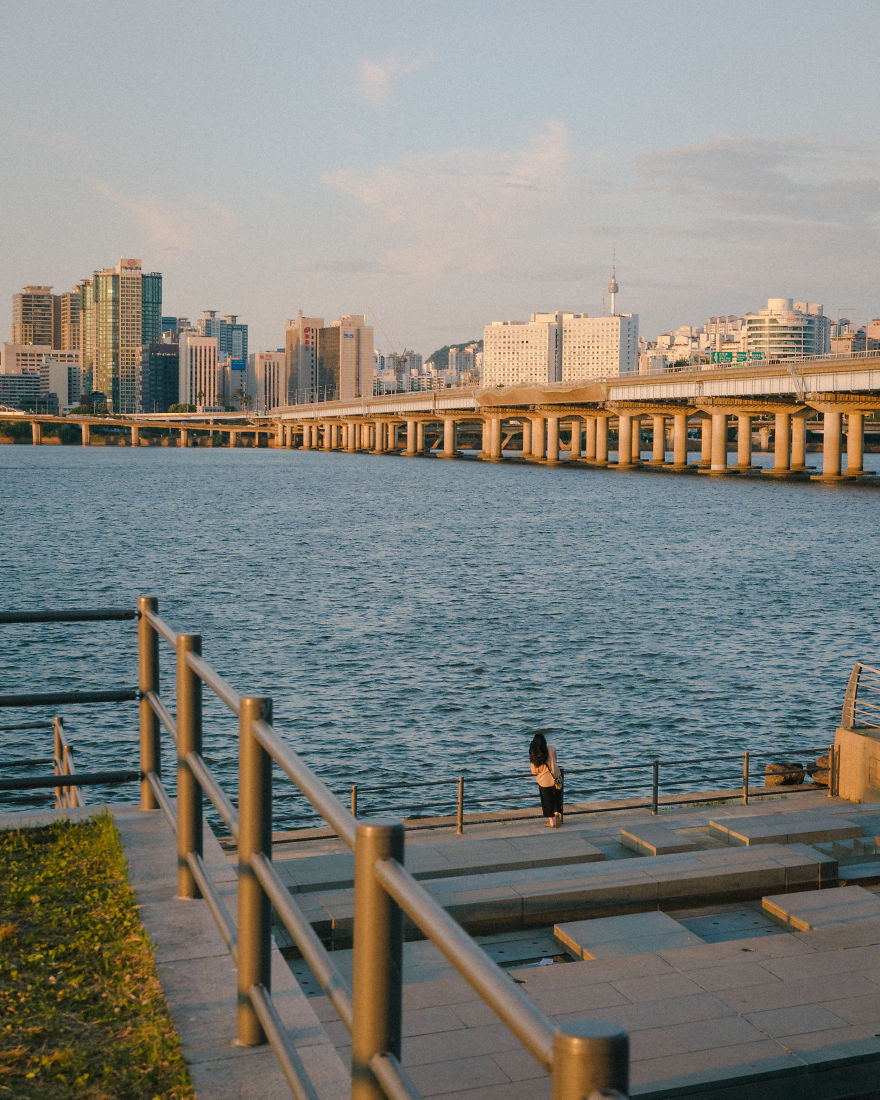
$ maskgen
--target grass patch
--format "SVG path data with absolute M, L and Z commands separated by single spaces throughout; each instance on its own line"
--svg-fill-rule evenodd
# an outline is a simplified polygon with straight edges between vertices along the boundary
M 47 827 L 0 832 L 0 1088 L 0 1097 L 43 1097 L 100 1100 L 113 1097 L 179 1100 L 195 1096 L 159 982 L 150 945 L 139 919 L 120 840 L 109 813 L 82 824 L 59 821 Z

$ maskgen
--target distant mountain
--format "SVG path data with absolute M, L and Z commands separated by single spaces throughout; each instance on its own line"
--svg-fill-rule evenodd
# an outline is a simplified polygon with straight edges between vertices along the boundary
M 451 347 L 462 348 L 474 344 L 478 345 L 479 350 L 483 351 L 483 341 L 481 337 L 480 339 L 460 341 L 452 345 L 447 345 L 440 348 L 433 353 L 428 357 L 433 363 L 436 370 L 444 370 L 448 368 L 448 361 L 449 351 Z

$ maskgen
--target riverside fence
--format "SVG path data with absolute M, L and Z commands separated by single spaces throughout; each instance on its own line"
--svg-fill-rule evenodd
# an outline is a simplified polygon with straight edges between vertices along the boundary
M 302 1063 L 287 1035 L 271 996 L 271 921 L 273 908 L 352 1036 L 351 1093 L 353 1100 L 416 1098 L 419 1094 L 401 1064 L 403 913 L 429 938 L 552 1078 L 554 1100 L 587 1095 L 598 1089 L 628 1091 L 628 1035 L 616 1026 L 593 1020 L 556 1027 L 405 869 L 403 821 L 357 818 L 273 729 L 271 698 L 240 694 L 203 659 L 201 635 L 175 632 L 159 615 L 155 597 L 138 600 L 138 687 L 113 690 L 0 695 L 0 706 L 19 707 L 139 700 L 140 766 L 139 772 L 60 774 L 28 784 L 61 787 L 140 780 L 140 805 L 144 811 L 162 810 L 177 838 L 178 896 L 205 899 L 237 970 L 237 1039 L 245 1045 L 271 1044 L 295 1097 L 318 1099 Z M 353 977 L 350 987 L 297 904 L 282 883 L 272 864 L 273 765 L 286 776 L 355 855 Z M 202 699 L 206 687 L 239 719 L 237 807 L 216 780 L 203 757 Z M 237 911 L 235 919 L 208 874 L 203 857 L 205 796 L 237 843 Z M 6 613 L 0 623 L 97 621 L 135 618 L 133 610 Z M 160 696 L 160 641 L 167 643 L 175 654 L 175 711 Z M 176 802 L 162 776 L 161 731 L 171 736 L 176 748 Z

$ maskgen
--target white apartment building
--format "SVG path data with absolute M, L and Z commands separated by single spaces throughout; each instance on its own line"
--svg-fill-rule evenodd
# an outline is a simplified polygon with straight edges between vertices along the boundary
M 47 345 L 34 345 L 11 343 L 4 343 L 0 348 L 0 373 L 11 374 L 18 374 L 24 371 L 39 371 L 45 357 L 50 357 L 57 362 L 80 367 L 81 356 L 79 350 L 57 349 Z
M 284 351 L 273 352 L 258 352 L 251 355 L 248 360 L 248 391 L 254 398 L 254 410 L 262 412 L 287 404 L 286 375 L 286 356 Z
M 218 338 L 199 335 L 190 331 L 181 333 L 179 337 L 179 403 L 190 404 L 198 408 L 214 408 L 220 405 L 220 396 L 218 382 Z
M 759 357 L 764 359 L 797 358 L 828 353 L 830 349 L 830 318 L 824 316 L 822 304 L 794 301 L 790 298 L 770 298 L 765 309 L 745 315 L 746 339 L 746 350 L 750 359 Z
M 553 313 L 532 313 L 529 322 L 494 322 L 484 329 L 483 386 L 502 386 L 524 384 L 548 384 L 561 381 L 570 382 L 636 372 L 638 368 L 638 316 L 633 314 L 619 314 L 602 317 L 560 311 Z

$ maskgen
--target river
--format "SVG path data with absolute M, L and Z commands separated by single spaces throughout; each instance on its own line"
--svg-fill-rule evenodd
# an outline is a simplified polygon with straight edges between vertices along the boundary
M 853 661 L 878 664 L 877 563 L 880 558 L 880 493 L 860 485 L 826 486 L 770 479 L 732 479 L 276 450 L 0 446 L 2 480 L 0 572 L 6 609 L 133 605 L 140 594 L 157 595 L 162 615 L 175 630 L 202 633 L 204 654 L 240 692 L 272 695 L 277 728 L 342 798 L 356 782 L 365 812 L 449 809 L 460 773 L 470 794 L 499 806 L 537 802 L 527 763 L 527 745 L 534 730 L 546 730 L 567 770 L 569 798 L 607 797 L 629 789 L 612 765 L 752 750 L 783 756 L 831 741 Z M 3 691 L 132 685 L 136 676 L 135 626 L 120 624 L 3 627 Z M 137 762 L 137 706 L 62 707 L 81 771 Z M 235 719 L 208 704 L 204 753 L 227 781 L 234 777 Z M 276 825 L 309 820 L 301 799 L 284 797 L 277 802 Z M 706 777 L 735 785 L 739 764 L 705 768 Z M 163 645 L 163 691 L 173 689 L 171 654 Z M 411 787 L 426 780 L 444 780 L 441 787 Z

